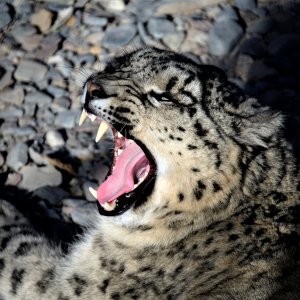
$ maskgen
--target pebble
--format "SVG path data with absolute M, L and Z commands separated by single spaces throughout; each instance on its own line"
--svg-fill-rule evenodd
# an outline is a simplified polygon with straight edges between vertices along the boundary
M 32 104 L 36 104 L 41 107 L 44 107 L 52 103 L 52 98 L 48 95 L 44 93 L 37 91 L 32 91 L 34 92 L 29 92 L 25 97 L 25 103 Z
M 4 162 L 5 164 L 5 159 L 2 153 L 0 151 L 0 167 L 3 166 Z
M 8 176 L 5 182 L 5 185 L 10 186 L 16 186 L 20 183 L 22 178 L 20 174 L 15 172 L 10 172 L 8 175 Z
M 6 69 L 0 66 L 0 91 L 4 89 L 6 87 L 12 84 L 13 83 L 12 76 L 12 71 Z
M 271 17 L 264 17 L 266 18 L 261 18 L 251 23 L 247 28 L 247 32 L 257 34 L 265 34 L 271 30 L 273 26 L 274 23 Z
M 98 216 L 97 208 L 96 203 L 87 202 L 83 201 L 85 202 L 80 205 L 78 205 L 74 207 L 63 207 L 63 212 L 68 214 L 70 218 L 71 218 L 73 222 L 82 226 L 88 226 L 92 225 L 97 218 Z
M 34 137 L 36 133 L 36 131 L 33 127 L 29 126 L 20 127 L 16 126 L 11 126 L 5 127 L 2 123 L 1 130 L 3 135 L 5 136 L 22 137 L 26 137 L 31 138 L 29 137 Z
M 0 11 L 0 29 L 1 29 L 8 25 L 11 21 L 11 17 L 9 13 L 4 11 Z
M 100 27 L 106 26 L 108 22 L 108 19 L 104 17 L 102 17 L 94 16 L 89 13 L 83 13 L 82 19 L 84 24 L 91 26 L 95 26 Z
M 56 113 L 65 111 L 70 108 L 70 99 L 66 97 L 58 97 L 54 99 L 51 106 L 52 111 L 54 111 Z
M 31 16 L 31 24 L 35 25 L 39 28 L 41 32 L 45 33 L 49 31 L 50 28 L 52 23 L 53 15 L 49 10 L 43 9 L 41 9 L 35 13 Z
M 33 197 L 37 197 L 42 200 L 43 200 L 53 206 L 59 206 L 62 204 L 62 200 L 68 197 L 70 195 L 65 190 L 59 187 L 49 186 L 44 186 L 35 190 L 32 195 Z
M 163 18 L 154 18 L 150 19 L 147 25 L 147 29 L 150 34 L 155 38 L 157 39 L 161 39 L 163 37 L 168 34 L 171 34 L 176 32 L 176 29 L 175 24 L 167 19 Z
M 68 111 L 59 112 L 56 117 L 55 120 L 54 124 L 58 127 L 67 128 L 72 128 L 74 127 L 76 123 L 76 119 L 79 117 L 80 113 L 81 112 L 77 111 L 70 110 Z
M 241 26 L 237 22 L 233 20 L 229 20 L 223 21 L 216 22 L 212 28 L 209 33 L 208 45 L 210 53 L 217 56 L 223 56 L 229 53 L 241 38 L 243 34 L 243 30 Z
M 136 27 L 132 24 L 124 24 L 126 25 L 121 25 L 115 28 L 111 28 L 107 29 L 104 37 L 102 41 L 102 45 L 107 48 L 119 47 L 124 46 L 130 42 L 134 37 L 137 31 Z
M 43 64 L 39 62 L 32 60 L 26 59 L 24 59 L 20 61 L 14 74 L 15 79 L 20 81 L 27 82 L 34 82 L 41 81 L 45 76 L 47 71 L 47 67 Z
M 256 0 L 235 0 L 235 4 L 239 9 L 244 10 L 252 10 L 256 8 Z
M 24 90 L 21 86 L 17 86 L 13 88 L 7 88 L 3 90 L 0 94 L 0 100 L 5 102 L 21 106 L 22 103 L 24 99 Z
M 47 132 L 45 138 L 46 143 L 53 149 L 63 147 L 65 143 L 65 141 L 62 135 L 59 131 L 55 130 L 51 130 Z
M 170 34 L 165 35 L 162 39 L 163 43 L 169 48 L 174 51 L 178 51 L 180 47 L 180 46 L 184 40 L 185 36 L 186 35 L 182 32 L 178 33 Z
M 245 54 L 249 54 L 250 56 L 257 57 L 261 57 L 265 54 L 266 50 L 263 42 L 261 38 L 255 37 L 248 39 L 243 42 L 240 49 L 241 53 Z
M 15 107 L 11 106 L 8 110 L 2 111 L 0 111 L 0 119 L 4 119 L 19 118 L 23 115 L 23 110 L 20 108 Z
M 35 165 L 26 165 L 28 166 L 24 166 L 20 171 L 21 176 L 22 174 L 22 180 L 20 184 L 20 187 L 24 188 L 30 191 L 32 191 L 44 186 L 59 186 L 62 182 L 62 174 L 53 167 L 50 165 L 39 167 Z
M 28 148 L 27 144 L 23 143 L 18 143 L 13 146 L 13 147 L 8 153 L 6 162 L 9 167 L 16 171 L 19 171 L 22 167 L 26 165 L 28 161 Z

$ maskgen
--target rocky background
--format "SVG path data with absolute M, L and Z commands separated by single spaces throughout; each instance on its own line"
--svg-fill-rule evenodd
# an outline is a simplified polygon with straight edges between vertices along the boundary
M 183 53 L 200 64 L 215 64 L 225 69 L 231 80 L 251 95 L 256 97 L 263 103 L 281 111 L 287 116 L 286 136 L 293 144 L 298 154 L 300 123 L 299 115 L 300 67 L 300 1 L 280 0 L 125 0 L 47 0 L 41 1 L 19 0 L 1 0 L 0 7 L 0 197 L 8 198 L 29 216 L 35 225 L 55 240 L 63 240 L 66 244 L 72 240 L 73 234 L 81 232 L 81 227 L 89 224 L 96 210 L 95 202 L 88 190 L 88 186 L 97 187 L 109 170 L 111 142 L 109 134 L 98 145 L 94 141 L 97 125 L 87 122 L 82 126 L 77 125 L 82 106 L 80 102 L 81 85 L 91 72 L 100 70 L 111 55 L 142 45 L 153 45 Z

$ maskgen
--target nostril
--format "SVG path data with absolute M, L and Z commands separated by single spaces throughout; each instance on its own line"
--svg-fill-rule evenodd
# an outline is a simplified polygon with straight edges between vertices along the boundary
M 105 92 L 102 88 L 102 87 L 91 82 L 88 82 L 87 85 L 87 99 L 90 100 L 102 98 L 106 98 L 107 96 Z

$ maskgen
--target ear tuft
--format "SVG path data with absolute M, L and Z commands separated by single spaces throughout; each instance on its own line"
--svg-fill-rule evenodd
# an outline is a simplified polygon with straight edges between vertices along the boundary
M 261 146 L 267 149 L 268 145 L 267 146 L 268 142 L 272 136 L 278 133 L 283 124 L 284 118 L 279 112 L 274 112 L 265 107 L 261 107 L 257 109 L 255 114 L 248 118 L 246 122 L 242 122 L 240 133 L 237 138 L 237 140 L 244 144 L 254 146 Z

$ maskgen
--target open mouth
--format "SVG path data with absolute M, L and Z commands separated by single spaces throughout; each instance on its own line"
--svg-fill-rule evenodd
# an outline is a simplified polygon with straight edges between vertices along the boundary
M 80 126 L 88 117 L 93 121 L 98 120 L 101 122 L 96 136 L 96 143 L 102 138 L 107 130 L 111 129 L 114 137 L 114 156 L 112 165 L 104 182 L 96 190 L 92 188 L 89 189 L 92 195 L 97 199 L 98 209 L 101 215 L 112 216 L 119 215 L 123 213 L 131 207 L 135 208 L 141 205 L 152 191 L 155 181 L 156 165 L 153 157 L 144 144 L 130 136 L 125 136 L 115 128 L 98 117 L 83 110 L 79 122 Z

